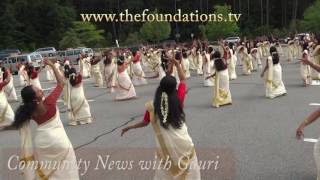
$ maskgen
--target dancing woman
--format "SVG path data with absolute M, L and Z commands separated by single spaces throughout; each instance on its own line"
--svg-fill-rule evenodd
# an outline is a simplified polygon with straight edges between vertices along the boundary
M 22 89 L 21 94 L 23 102 L 16 111 L 14 120 L 12 127 L 20 130 L 21 144 L 21 159 L 26 165 L 23 171 L 24 178 L 29 180 L 34 179 L 42 179 L 59 180 L 64 179 L 79 180 L 78 169 L 76 162 L 76 157 L 71 143 L 64 129 L 56 102 L 63 89 L 64 83 L 63 78 L 50 60 L 44 60 L 45 64 L 50 66 L 53 70 L 57 80 L 57 84 L 54 90 L 45 98 L 43 91 L 36 86 L 32 85 L 27 86 Z M 31 130 L 29 126 L 31 119 L 35 121 L 38 125 L 36 130 L 36 134 L 34 138 L 34 144 L 32 141 L 32 137 Z M 61 164 L 66 164 L 69 166 L 62 166 L 58 168 L 50 166 L 43 166 L 39 165 L 47 162 Z
M 277 51 L 276 47 L 272 46 L 270 49 L 270 54 L 272 55 L 267 58 L 267 62 L 265 67 L 261 74 L 261 78 L 265 77 L 266 95 L 266 97 L 271 99 L 276 97 L 281 96 L 286 94 L 286 89 L 282 80 L 282 68 L 279 61 L 279 55 Z
M 136 98 L 136 92 L 133 84 L 127 71 L 128 65 L 125 61 L 124 56 L 119 56 L 117 63 L 117 72 L 113 81 L 113 86 L 116 87 L 115 93 L 116 95 L 115 100 L 126 100 Z
M 18 101 L 18 98 L 16 94 L 16 90 L 14 86 L 13 79 L 14 78 L 10 75 L 9 77 L 9 74 L 12 74 L 4 67 L 2 67 L 3 77 L 3 79 L 8 79 L 9 81 L 9 83 L 5 85 L 4 90 L 5 94 L 7 98 L 8 102 L 13 102 Z
M 9 72 L 8 75 L 4 77 L 2 82 L 0 82 L 0 128 L 2 128 L 11 125 L 14 119 L 14 113 L 12 109 L 10 104 L 8 103 L 7 98 L 4 91 L 5 86 L 12 81 L 12 76 Z
M 89 104 L 85 96 L 82 82 L 82 78 L 81 74 L 77 73 L 75 68 L 71 68 L 68 75 L 67 76 L 69 80 L 69 84 L 68 87 L 71 88 L 67 90 L 68 94 L 67 99 L 67 105 L 69 109 L 69 125 L 76 126 L 79 122 L 82 126 L 84 124 L 88 124 L 92 123 L 93 118 L 92 118 Z
M 318 109 L 307 117 L 299 126 L 296 131 L 296 135 L 297 139 L 301 139 L 304 135 L 304 129 L 309 125 L 316 121 L 320 116 L 320 109 Z M 317 142 L 316 144 L 315 142 L 313 153 L 317 168 L 317 180 L 320 180 L 320 137 Z M 301 59 L 302 63 L 309 65 L 315 70 L 318 72 L 320 72 L 320 65 L 317 64 L 312 62 L 307 59 Z
M 154 131 L 156 136 L 157 152 L 157 161 L 168 159 L 171 163 L 171 167 L 166 167 L 162 164 L 161 168 L 157 168 L 154 177 L 155 180 L 170 180 L 177 179 L 200 180 L 200 171 L 193 142 L 188 132 L 185 122 L 185 115 L 183 108 L 185 98 L 186 90 L 185 76 L 179 62 L 173 59 L 170 59 L 169 69 L 170 69 L 169 73 L 160 81 L 160 84 L 155 93 L 154 101 L 146 103 L 147 110 L 143 121 L 131 126 L 129 126 L 123 129 L 121 135 L 124 135 L 128 130 L 147 126 L 151 122 Z M 176 90 L 177 81 L 173 76 L 169 75 L 173 65 L 177 68 L 180 80 L 178 90 Z

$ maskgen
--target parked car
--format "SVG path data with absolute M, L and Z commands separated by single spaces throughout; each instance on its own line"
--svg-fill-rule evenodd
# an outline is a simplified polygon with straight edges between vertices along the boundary
M 38 68 L 41 66 L 43 59 L 43 57 L 38 53 L 31 53 L 29 54 L 25 54 L 13 56 L 7 57 L 2 61 L 4 67 L 5 67 L 11 70 L 11 72 L 16 73 L 18 72 L 17 65 L 17 63 L 29 63 L 33 65 L 34 67 Z
M 90 48 L 85 48 L 81 47 L 83 48 L 68 49 L 64 51 L 58 51 L 57 54 L 57 59 L 63 62 L 64 59 L 68 59 L 69 60 L 71 64 L 78 64 L 78 60 L 81 53 L 83 53 L 91 57 L 93 56 L 93 50 Z
M 44 48 L 40 48 L 35 51 L 37 53 L 41 54 L 42 57 L 45 57 L 52 58 L 56 56 L 56 49 L 53 47 L 46 47 Z
M 302 41 L 306 38 L 310 38 L 310 34 L 308 33 L 300 33 L 296 35 L 295 38 L 295 39 L 299 39 L 297 40 Z
M 241 39 L 239 38 L 241 37 L 228 37 L 223 41 L 226 43 L 239 43 Z

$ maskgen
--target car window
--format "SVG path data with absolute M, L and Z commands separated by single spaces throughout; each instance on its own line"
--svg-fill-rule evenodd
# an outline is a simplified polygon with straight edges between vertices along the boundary
M 72 56 L 74 54 L 73 50 L 69 50 L 71 51 L 67 51 L 66 54 L 68 56 Z
M 81 50 L 75 50 L 75 55 L 77 55 L 81 54 Z

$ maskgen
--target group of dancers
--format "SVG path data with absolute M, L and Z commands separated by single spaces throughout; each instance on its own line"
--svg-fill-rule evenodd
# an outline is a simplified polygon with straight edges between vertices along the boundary
M 238 78 L 236 67 L 241 64 L 243 75 L 248 76 L 260 71 L 265 85 L 267 98 L 273 98 L 287 94 L 286 89 L 282 80 L 282 68 L 280 62 L 284 55 L 280 44 L 276 39 L 271 42 L 265 39 L 256 41 L 245 41 L 237 43 L 228 43 L 220 40 L 218 46 L 212 46 L 205 42 L 195 41 L 191 44 L 167 48 L 153 48 L 143 47 L 139 49 L 113 49 L 97 53 L 92 57 L 82 53 L 78 59 L 79 68 L 67 59 L 62 62 L 45 59 L 43 64 L 40 68 L 36 68 L 29 64 L 18 64 L 19 85 L 23 87 L 21 91 L 22 103 L 14 113 L 10 105 L 11 100 L 17 101 L 17 96 L 14 89 L 12 75 L 8 69 L 1 67 L 0 92 L 0 128 L 19 129 L 21 138 L 21 161 L 27 164 L 37 161 L 51 161 L 60 162 L 65 161 L 71 164 L 72 169 L 43 169 L 39 166 L 36 170 L 24 168 L 24 175 L 28 180 L 37 177 L 44 179 L 79 179 L 78 169 L 75 154 L 71 143 L 65 131 L 59 115 L 59 110 L 56 106 L 58 98 L 61 97 L 68 109 L 69 125 L 88 124 L 93 122 L 89 104 L 84 93 L 83 79 L 93 77 L 95 86 L 102 88 L 107 88 L 107 92 L 113 94 L 115 100 L 129 100 L 137 97 L 135 87 L 146 85 L 149 78 L 157 78 L 160 82 L 152 101 L 146 103 L 146 111 L 143 121 L 123 129 L 121 135 L 132 129 L 144 127 L 151 123 L 156 136 L 158 160 L 169 158 L 172 164 L 170 167 L 164 167 L 156 170 L 154 179 L 201 179 L 195 147 L 189 134 L 185 122 L 187 118 L 183 110 L 188 78 L 199 75 L 204 80 L 201 84 L 205 87 L 212 87 L 213 91 L 212 106 L 217 107 L 232 104 L 232 99 L 229 82 Z M 320 66 L 319 39 L 315 38 L 306 39 L 302 40 L 293 40 L 299 44 L 301 58 L 288 48 L 288 61 L 301 59 L 301 74 L 305 86 L 309 83 L 303 77 L 315 79 L 319 78 Z M 57 85 L 53 91 L 45 98 L 39 78 L 40 71 L 45 71 L 45 80 L 50 81 L 56 81 Z M 303 134 L 303 128 L 320 116 L 319 111 L 307 119 L 297 130 L 297 137 L 300 138 Z M 33 142 L 30 127 L 30 120 L 34 120 L 38 124 L 35 137 Z M 310 67 L 314 69 L 313 75 Z M 292 45 L 290 40 L 288 46 Z

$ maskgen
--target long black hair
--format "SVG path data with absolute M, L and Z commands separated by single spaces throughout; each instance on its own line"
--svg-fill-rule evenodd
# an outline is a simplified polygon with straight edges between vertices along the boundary
M 70 69 L 70 66 L 66 64 L 65 66 L 64 64 L 64 74 L 65 78 L 69 78 L 70 71 L 69 73 Z
M 32 65 L 28 65 L 27 72 L 27 76 L 28 74 L 29 79 L 31 79 L 31 76 L 34 70 L 34 67 Z
M 3 72 L 3 76 L 2 79 L 5 80 L 7 78 L 8 74 L 5 67 L 1 67 L 1 71 Z
M 221 57 L 221 53 L 219 51 L 215 51 L 212 56 L 212 57 L 214 60 L 214 64 L 217 71 L 222 71 L 228 68 L 227 67 L 227 66 L 224 61 Z
M 166 52 L 167 51 L 163 50 L 161 52 L 161 66 L 164 71 L 167 72 L 168 68 L 168 57 L 166 56 Z
M 165 75 L 160 82 L 160 86 L 157 88 L 154 99 L 154 112 L 157 118 L 157 120 L 160 120 L 160 123 L 163 128 L 168 129 L 169 125 L 176 129 L 180 128 L 185 121 L 185 114 L 180 103 L 176 89 L 177 82 L 175 78 L 176 77 L 174 77 L 170 75 Z M 167 121 L 163 122 L 164 117 L 162 113 L 161 114 L 162 96 L 163 93 L 166 93 L 168 97 L 168 112 Z
M 76 72 L 77 73 L 75 68 L 70 68 L 68 76 L 70 84 L 73 86 L 77 85 L 76 84 L 76 80 L 77 76 Z
M 270 46 L 270 53 L 272 57 L 273 64 L 278 64 L 280 59 L 279 60 L 279 55 L 277 51 L 276 47 L 272 46 L 271 48 Z
M 36 94 L 33 88 L 32 89 L 32 85 L 31 85 L 24 87 L 21 91 L 21 95 L 23 103 L 18 107 L 15 113 L 14 121 L 11 126 L 17 129 L 20 129 L 25 123 L 29 122 L 31 118 L 33 113 L 35 110 L 37 105 L 35 101 L 34 100 L 36 96 Z

